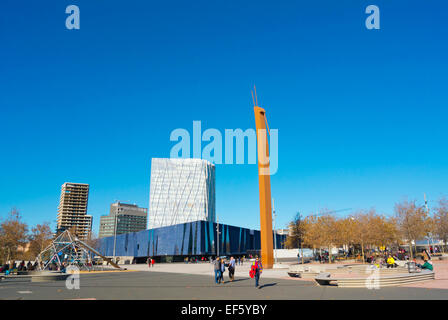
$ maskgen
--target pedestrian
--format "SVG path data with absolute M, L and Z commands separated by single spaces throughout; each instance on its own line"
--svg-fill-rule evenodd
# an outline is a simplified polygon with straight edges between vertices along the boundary
M 214 262 L 214 266 L 215 280 L 215 284 L 219 284 L 220 283 L 220 279 L 221 265 L 220 259 L 218 256 Z
M 261 260 L 260 262 L 257 255 L 251 267 L 250 276 L 254 278 L 255 278 L 255 287 L 257 288 L 261 288 L 259 285 L 259 279 L 263 269 L 261 262 Z
M 229 271 L 229 276 L 231 283 L 234 279 L 235 265 L 235 260 L 233 256 L 232 256 L 230 260 L 228 269 Z
M 297 256 L 299 265 L 301 262 L 301 258 L 300 260 L 301 256 L 300 258 L 300 252 L 299 250 Z
M 149 269 L 151 266 L 151 257 L 148 257 L 147 262 Z
M 152 257 L 151 260 L 151 267 L 154 267 L 155 261 Z
M 220 279 L 222 283 L 224 283 L 224 279 L 225 267 L 225 260 L 223 259 L 221 259 L 221 268 Z

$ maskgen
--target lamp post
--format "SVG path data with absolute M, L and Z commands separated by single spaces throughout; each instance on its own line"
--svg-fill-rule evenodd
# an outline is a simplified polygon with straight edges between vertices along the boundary
M 274 256 L 275 264 L 277 264 L 278 263 L 277 258 L 277 244 L 276 237 L 277 239 L 276 227 L 275 223 L 276 215 L 274 204 L 274 198 L 272 198 L 272 202 L 273 216 L 273 220 L 274 238 Z
M 217 214 L 217 224 L 216 228 L 217 236 L 217 259 L 219 256 L 219 233 L 220 235 L 219 228 L 219 219 Z
M 116 213 L 115 218 L 114 239 L 113 255 L 113 259 L 115 263 L 116 246 L 116 239 L 117 229 L 117 225 L 119 221 L 118 217 L 118 213 Z
M 302 244 L 302 221 L 301 214 L 302 213 L 298 212 L 299 216 L 299 220 L 300 234 L 299 242 L 300 246 L 301 258 L 302 265 L 304 264 L 304 260 Z

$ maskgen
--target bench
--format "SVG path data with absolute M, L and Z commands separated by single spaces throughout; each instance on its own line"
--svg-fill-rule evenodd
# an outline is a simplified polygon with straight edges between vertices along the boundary
M 58 281 L 65 280 L 71 275 L 70 273 L 52 272 L 35 272 L 37 273 L 28 274 L 0 276 L 0 280 L 29 280 L 32 282 L 39 282 Z
M 399 286 L 400 285 L 431 280 L 435 280 L 435 272 L 428 270 L 422 270 L 421 272 L 400 274 L 383 276 L 379 275 L 378 279 L 362 278 L 343 278 L 331 277 L 331 273 L 322 273 L 315 277 L 315 281 L 322 286 L 327 285 L 331 285 L 340 287 L 359 288 L 367 288 L 371 285 L 377 285 L 380 287 Z
M 316 272 L 295 272 L 291 271 L 287 274 L 291 277 L 296 277 L 306 279 L 314 279 L 320 273 Z

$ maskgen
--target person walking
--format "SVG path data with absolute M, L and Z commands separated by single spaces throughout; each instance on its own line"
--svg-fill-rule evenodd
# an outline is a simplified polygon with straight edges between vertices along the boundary
M 215 280 L 215 284 L 219 284 L 220 283 L 220 279 L 221 265 L 220 259 L 221 258 L 217 257 L 213 264 L 214 264 Z
M 148 257 L 147 262 L 149 269 L 151 266 L 151 257 Z
M 255 286 L 256 288 L 260 288 L 259 283 L 259 279 L 263 269 L 261 261 L 259 261 L 258 256 L 257 256 L 251 267 L 251 272 L 253 276 L 255 279 Z
M 230 260 L 228 269 L 229 271 L 229 276 L 231 283 L 234 279 L 235 265 L 236 265 L 234 257 L 232 256 Z
M 220 277 L 221 283 L 224 283 L 224 279 L 225 267 L 225 263 L 224 259 L 221 259 L 221 270 Z

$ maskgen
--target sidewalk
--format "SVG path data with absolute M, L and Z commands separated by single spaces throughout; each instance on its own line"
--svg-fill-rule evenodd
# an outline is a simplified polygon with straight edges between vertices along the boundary
M 209 263 L 161 263 L 149 268 L 147 264 L 121 265 L 122 268 L 135 271 L 156 272 L 160 272 L 177 273 L 199 275 L 206 275 L 214 277 L 214 273 L 213 264 Z M 433 262 L 435 274 L 435 280 L 428 281 L 414 284 L 404 285 L 401 287 L 409 287 L 435 289 L 448 289 L 448 260 L 434 260 Z M 263 278 L 281 279 L 295 281 L 308 281 L 315 282 L 311 279 L 293 278 L 288 275 L 289 265 L 291 264 L 295 264 L 295 262 L 283 263 L 286 268 L 278 269 L 265 269 L 262 274 Z M 244 265 L 236 265 L 235 276 L 248 278 L 249 276 L 250 262 L 245 262 Z M 336 268 L 338 265 L 345 264 L 341 262 L 330 265 L 326 264 L 325 266 L 327 267 L 331 266 Z M 309 263 L 305 266 L 319 266 L 320 264 Z M 226 269 L 224 276 L 228 280 L 228 270 Z M 355 273 L 350 276 L 354 276 L 356 272 Z
M 435 276 L 435 280 L 425 282 L 406 285 L 402 286 L 405 287 L 425 288 L 432 289 L 448 289 L 448 260 L 432 260 L 434 268 Z
M 205 263 L 199 262 L 201 263 L 162 263 L 156 264 L 150 268 L 149 268 L 147 264 L 120 265 L 120 267 L 130 270 L 153 272 L 165 272 L 189 274 L 196 274 L 214 276 L 214 271 L 213 264 L 207 262 Z M 271 278 L 294 279 L 289 277 L 287 273 L 289 269 L 289 264 L 284 264 L 286 268 L 278 269 L 263 269 L 262 277 Z M 245 262 L 244 265 L 236 265 L 235 270 L 235 277 L 249 277 L 250 262 Z M 227 267 L 224 276 L 228 277 Z

